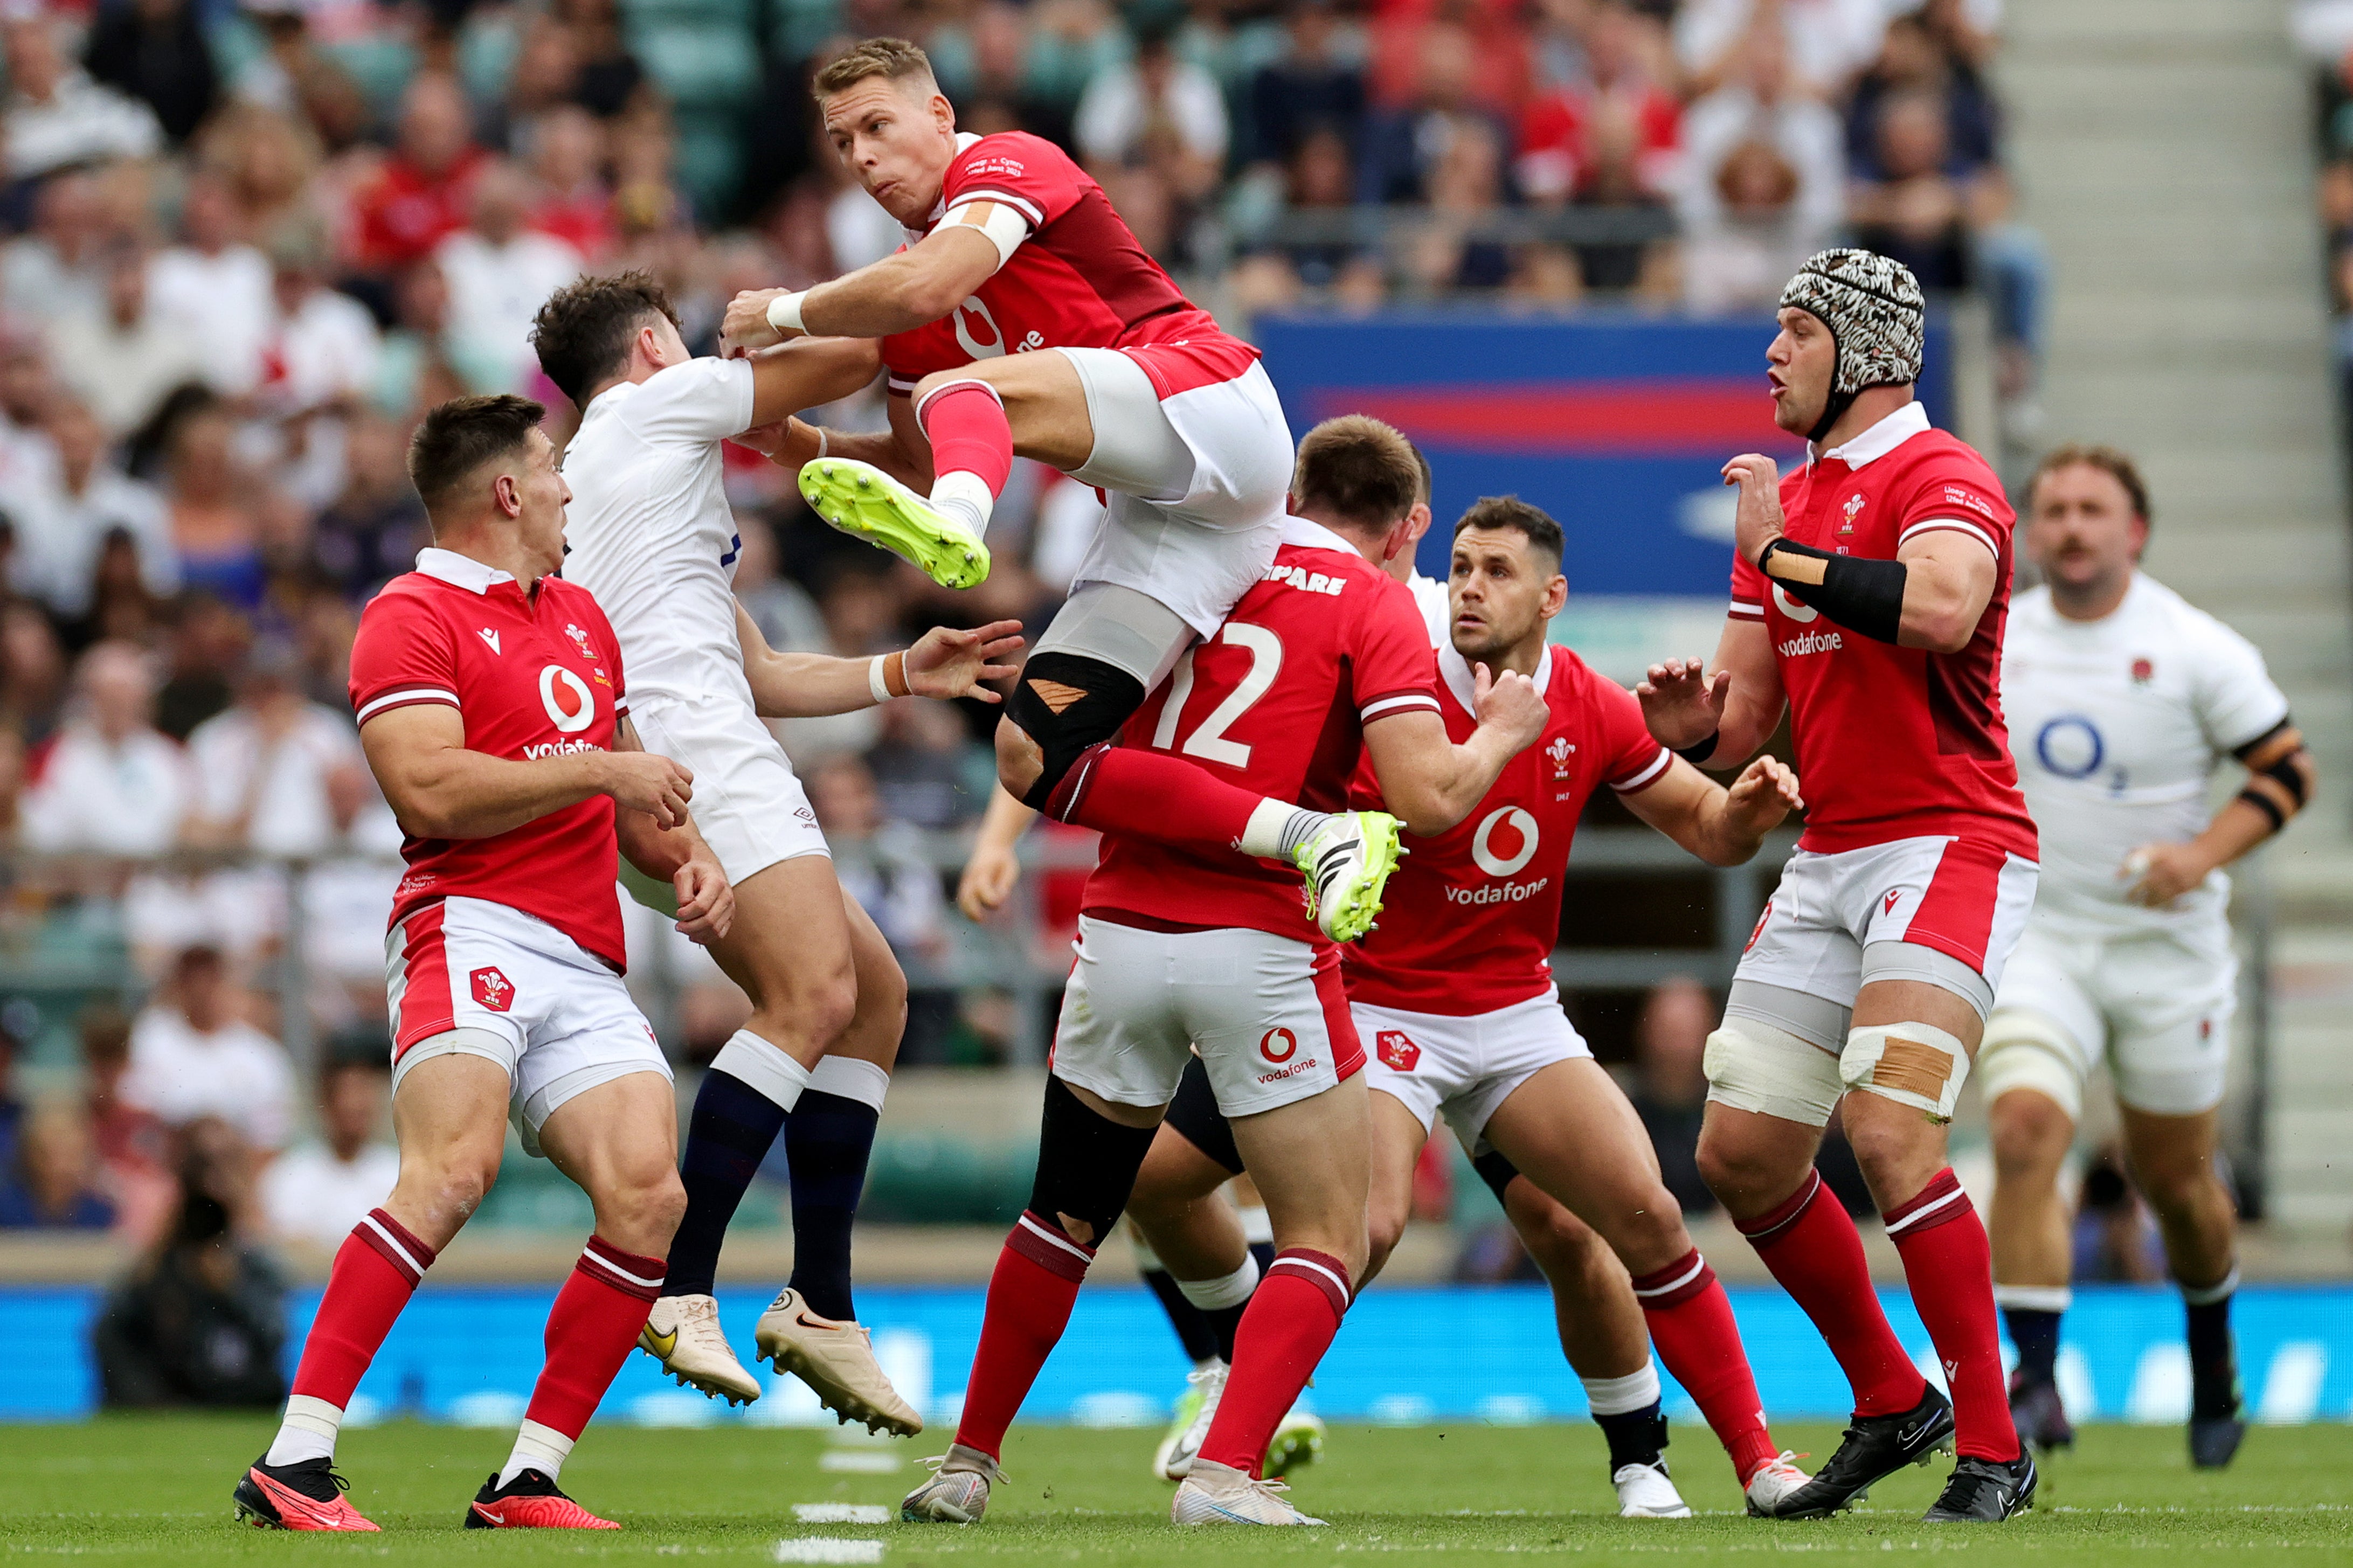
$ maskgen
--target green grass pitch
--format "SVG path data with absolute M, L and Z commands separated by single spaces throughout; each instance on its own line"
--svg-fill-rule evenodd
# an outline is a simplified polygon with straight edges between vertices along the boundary
M 1612 1516 L 1599 1436 L 1590 1426 L 1337 1428 L 1323 1462 L 1298 1475 L 1297 1499 L 1333 1525 L 1314 1531 L 1175 1531 L 1165 1522 L 1168 1489 L 1144 1474 L 1154 1433 L 1017 1427 L 988 1520 L 975 1528 L 796 1524 L 794 1503 L 894 1504 L 944 1440 L 928 1436 L 886 1449 L 903 1462 L 888 1476 L 822 1470 L 825 1434 L 769 1429 L 596 1427 L 565 1469 L 565 1487 L 590 1507 L 627 1524 L 621 1534 L 461 1532 L 463 1507 L 507 1447 L 503 1433 L 400 1424 L 347 1433 L 341 1449 L 355 1502 L 385 1529 L 381 1535 L 301 1539 L 233 1525 L 227 1491 L 270 1430 L 260 1419 L 121 1416 L 80 1426 L 0 1427 L 0 1563 L 55 1558 L 160 1564 L 323 1560 L 554 1563 L 690 1557 L 770 1563 L 781 1539 L 819 1536 L 881 1542 L 889 1568 L 1064 1563 L 1211 1568 L 1271 1562 L 1354 1563 L 1364 1554 L 1462 1564 L 1539 1559 L 1757 1562 L 1761 1553 L 1808 1552 L 1810 1561 L 1886 1560 L 1885 1552 L 1936 1552 L 1988 1563 L 2137 1564 L 2171 1552 L 2182 1565 L 2353 1563 L 2353 1427 L 2257 1429 L 2229 1472 L 2191 1472 L 2178 1429 L 2097 1427 L 2046 1466 L 2039 1510 L 2006 1527 L 1929 1531 L 1917 1523 L 1944 1470 L 1912 1470 L 1883 1485 L 1862 1511 L 1830 1522 L 1773 1524 L 1743 1519 L 1725 1463 L 1703 1429 L 1680 1427 L 1670 1455 L 1685 1494 L 1704 1516 L 1688 1521 L 1622 1521 Z M 1823 1457 L 1837 1433 L 1812 1426 L 1788 1429 L 1783 1440 Z

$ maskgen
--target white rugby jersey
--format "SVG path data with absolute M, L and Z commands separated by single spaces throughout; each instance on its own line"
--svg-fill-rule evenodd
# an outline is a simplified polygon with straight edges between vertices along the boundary
M 2241 635 L 2137 571 L 2119 607 L 2096 623 L 2070 620 L 2055 611 L 2047 586 L 2017 596 L 2010 621 L 2000 686 L 2021 786 L 2042 842 L 2036 916 L 2117 931 L 2160 929 L 2175 921 L 2220 918 L 2230 884 L 2220 870 L 2168 910 L 2147 910 L 2128 902 L 2122 862 L 2141 844 L 2193 839 L 2211 821 L 2210 785 L 2216 767 L 2232 763 L 2232 752 L 2274 729 L 2287 714 L 2287 700 L 2268 676 L 2260 652 Z
M 1434 649 L 1451 646 L 1451 615 L 1450 590 L 1448 582 L 1426 576 L 1416 568 L 1406 582 L 1425 622 Z
M 641 384 L 617 384 L 592 399 L 564 457 L 563 471 L 573 490 L 565 532 L 570 550 L 561 574 L 593 594 L 619 639 L 628 669 L 631 697 L 733 698 L 753 706 L 736 635 L 732 584 L 740 542 L 723 486 L 721 440 L 749 428 L 754 408 L 754 376 L 746 361 L 698 358 L 663 370 Z

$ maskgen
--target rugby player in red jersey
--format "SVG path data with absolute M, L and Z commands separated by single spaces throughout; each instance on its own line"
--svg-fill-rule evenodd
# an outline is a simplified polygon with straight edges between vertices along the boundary
M 342 1246 L 304 1347 L 279 1434 L 234 1489 L 240 1519 L 302 1531 L 376 1529 L 344 1500 L 332 1461 L 337 1429 L 357 1384 L 426 1271 L 479 1205 L 498 1173 L 511 1110 L 530 1153 L 548 1158 L 591 1197 L 596 1229 L 550 1310 L 545 1361 L 510 1458 L 486 1482 L 464 1516 L 467 1528 L 619 1528 L 588 1513 L 557 1488 L 561 1466 L 634 1344 L 664 1279 L 666 1252 L 686 1200 L 675 1168 L 677 1114 L 668 1063 L 620 979 L 625 957 L 615 850 L 675 889 L 680 931 L 704 943 L 725 935 L 733 913 L 733 889 L 688 816 L 691 775 L 673 761 L 641 752 L 628 724 L 619 645 L 590 594 L 553 575 L 564 560 L 565 485 L 536 402 L 503 395 L 446 402 L 428 414 L 412 440 L 408 466 L 437 542 L 365 608 L 352 654 L 350 692 L 370 766 L 407 836 L 387 946 L 399 1181 Z
M 2007 1408 L 1986 1231 L 1947 1163 L 1947 1125 L 2035 891 L 2038 845 L 2011 758 L 1998 690 L 2015 521 L 1999 480 L 1977 452 L 1930 425 L 1913 391 L 1923 361 L 1925 309 L 1915 279 L 1902 265 L 1862 250 L 1832 250 L 1812 257 L 1785 289 L 1767 362 L 1778 425 L 1810 442 L 1808 462 L 1785 479 L 1764 456 L 1736 456 L 1723 471 L 1739 490 L 1731 611 L 1710 672 L 1694 658 L 1655 666 L 1640 692 L 1652 734 L 1695 763 L 1727 768 L 1754 753 L 1788 710 L 1810 802 L 1807 826 L 1742 960 L 1704 1060 L 1711 1088 L 1698 1156 L 1703 1174 L 1774 1274 L 1813 1319 L 1853 1384 L 1856 1414 L 1837 1453 L 1778 1512 L 1815 1517 L 1847 1506 L 1881 1478 L 1957 1441 L 1958 1463 L 1927 1521 L 2001 1521 L 2031 1505 L 2038 1479 Z M 1812 1168 L 1822 1129 L 1835 1108 L 1883 1216 L 1950 1389 L 1949 1401 L 1912 1365 L 1877 1304 L 1855 1227 Z
M 1450 574 L 1451 639 L 1438 650 L 1440 700 L 1450 736 L 1473 723 L 1466 705 L 1473 663 L 1529 674 L 1548 702 L 1546 733 L 1513 761 L 1472 813 L 1445 834 L 1410 840 L 1411 853 L 1391 881 L 1383 925 L 1345 952 L 1345 974 L 1354 1021 L 1369 1054 L 1375 1159 L 1370 1222 L 1373 1272 L 1404 1232 L 1413 1171 L 1435 1117 L 1441 1112 L 1509 1213 L 1522 1183 L 1567 1207 L 1605 1240 L 1625 1267 L 1599 1306 L 1634 1308 L 1668 1369 L 1699 1406 L 1728 1453 L 1752 1512 L 1768 1515 L 1807 1479 L 1772 1443 L 1727 1296 L 1688 1235 L 1639 1117 L 1566 1018 L 1547 961 L 1558 940 L 1564 876 L 1577 824 L 1590 795 L 1605 784 L 1641 818 L 1710 865 L 1743 864 L 1799 801 L 1796 777 L 1772 758 L 1757 758 L 1728 791 L 1664 749 L 1647 731 L 1635 698 L 1546 638 L 1549 623 L 1567 602 L 1560 527 L 1544 511 L 1513 498 L 1485 498 L 1456 522 Z M 1627 1515 L 1689 1513 L 1666 1474 L 1657 1377 L 1636 1329 L 1634 1364 L 1601 1383 L 1603 1400 L 1648 1419 L 1601 1423 L 1612 1440 L 1612 1477 Z
M 1269 1439 L 1336 1331 L 1364 1264 L 1368 1134 L 1361 1054 L 1339 984 L 1337 951 L 1306 917 L 1291 878 L 1216 840 L 1179 847 L 1111 832 L 1084 894 L 1076 960 L 1060 1018 L 1031 1202 L 1000 1253 L 956 1441 L 934 1475 L 902 1504 L 906 1519 L 969 1523 L 983 1513 L 1007 1427 L 1064 1326 L 1095 1249 L 1115 1223 L 1188 1058 L 1198 1050 L 1272 1219 L 1277 1255 L 1238 1323 L 1233 1367 L 1216 1416 L 1172 1507 L 1176 1523 L 1310 1524 L 1259 1472 Z M 1330 491 L 1303 486 L 1272 569 L 1128 723 L 1122 745 L 1200 755 L 1243 798 L 1272 791 L 1338 807 L 1363 750 L 1370 752 L 1387 805 L 1422 831 L 1441 832 L 1461 819 L 1539 728 L 1545 710 L 1525 676 L 1473 677 L 1478 725 L 1461 745 L 1447 739 L 1433 690 L 1427 633 L 1409 591 L 1378 569 L 1419 479 L 1411 448 L 1388 426 L 1353 416 L 1326 423 L 1303 442 L 1300 475 L 1330 477 Z M 1073 770 L 1078 790 L 1089 788 L 1100 748 Z
M 1195 640 L 1215 634 L 1237 598 L 1263 575 L 1275 552 L 1293 456 L 1287 423 L 1257 353 L 1187 299 L 1118 217 L 1100 186 L 1054 144 L 1022 132 L 961 135 L 923 50 L 900 38 L 865 40 L 820 68 L 814 85 L 827 133 L 846 169 L 906 230 L 910 243 L 896 254 L 804 291 L 747 290 L 729 305 L 724 339 L 744 351 L 813 333 L 825 364 L 888 372 L 891 431 L 874 435 L 821 431 L 795 421 L 759 438 L 775 460 L 798 470 L 803 496 L 834 526 L 898 552 L 951 587 L 981 582 L 989 563 L 981 537 L 1016 454 L 1044 462 L 1104 492 L 1107 510 L 1064 604 L 1037 644 L 996 733 L 1000 781 L 1013 797 L 1039 809 L 1052 806 L 1082 753 L 1113 736 Z M 1376 820 L 1276 802 L 1244 825 L 1239 847 L 1252 856 L 1290 860 L 1310 878 L 1319 924 L 1335 940 L 1350 940 L 1368 926 L 1396 846 Z M 1166 820 L 1213 809 L 1215 779 L 1184 758 L 1124 748 L 1099 763 L 1094 799 L 1149 795 Z M 1134 832 L 1061 796 L 1082 826 Z

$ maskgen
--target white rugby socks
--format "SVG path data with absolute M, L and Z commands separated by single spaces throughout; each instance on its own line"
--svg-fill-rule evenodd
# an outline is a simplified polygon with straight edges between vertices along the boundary
M 1235 846 L 1243 854 L 1256 858 L 1288 860 L 1329 818 L 1328 815 L 1303 808 L 1267 797 L 1253 811 Z
M 288 1397 L 280 1428 L 264 1458 L 264 1464 L 274 1466 L 295 1464 L 311 1459 L 332 1458 L 343 1410 L 321 1398 L 294 1394 Z
M 733 1034 L 712 1060 L 712 1068 L 728 1074 L 788 1113 L 797 1105 L 801 1094 L 811 1083 L 811 1072 L 784 1050 L 745 1027 Z
M 954 470 L 938 475 L 928 498 L 933 507 L 966 526 L 976 537 L 984 535 L 993 514 L 995 497 L 983 476 L 969 470 Z
M 563 1465 L 575 1445 L 575 1440 L 551 1427 L 526 1418 L 521 1424 L 512 1451 L 498 1477 L 496 1486 L 502 1488 L 510 1483 L 525 1468 L 540 1469 L 552 1481 L 558 1479 Z

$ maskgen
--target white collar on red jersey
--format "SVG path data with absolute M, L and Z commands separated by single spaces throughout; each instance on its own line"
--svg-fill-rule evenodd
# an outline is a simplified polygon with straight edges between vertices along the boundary
M 1466 658 L 1453 647 L 1451 637 L 1437 648 L 1439 669 L 1442 679 L 1465 712 L 1476 716 L 1474 673 Z M 1540 692 L 1548 697 L 1553 670 L 1551 646 L 1548 642 L 1540 656 L 1538 667 L 1533 678 Z
M 415 569 L 419 573 L 480 595 L 498 584 L 517 582 L 512 574 L 464 554 L 437 547 L 427 547 L 417 554 Z
M 1905 441 L 1932 428 L 1925 405 L 1916 400 L 1906 404 L 1837 447 L 1816 452 L 1810 447 L 1810 461 L 1833 458 L 1845 463 L 1852 469 L 1858 469 L 1896 449 Z
M 1354 544 L 1324 525 L 1303 516 L 1287 514 L 1283 517 L 1279 543 L 1301 547 L 1332 550 L 1362 557 L 1362 552 Z
M 934 205 L 922 230 L 902 226 L 912 241 L 923 237 L 945 216 L 946 207 L 944 181 L 942 195 L 935 200 Z M 983 138 L 976 133 L 958 132 L 955 140 L 955 156 L 959 156 Z

